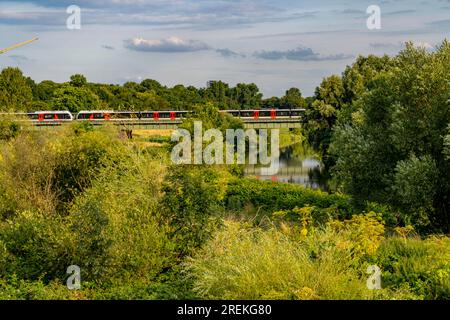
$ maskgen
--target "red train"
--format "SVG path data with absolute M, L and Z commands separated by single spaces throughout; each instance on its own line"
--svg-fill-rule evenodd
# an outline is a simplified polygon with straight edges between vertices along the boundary
M 21 117 L 25 120 L 27 119 L 39 123 L 55 122 L 88 121 L 110 121 L 114 122 L 150 120 L 159 121 L 179 121 L 186 117 L 192 111 L 122 111 L 100 110 L 92 110 L 90 111 L 81 111 L 74 116 L 68 111 L 42 111 L 27 113 L 21 113 L 7 114 L 3 113 L 3 115 L 12 115 L 16 117 Z M 300 119 L 306 109 L 262 109 L 258 110 L 221 110 L 220 112 L 229 114 L 242 119 L 251 119 L 255 120 L 264 119 Z

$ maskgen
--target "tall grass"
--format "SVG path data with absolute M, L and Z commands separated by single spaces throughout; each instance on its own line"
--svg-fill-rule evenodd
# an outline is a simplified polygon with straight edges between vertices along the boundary
M 194 291 L 202 297 L 209 299 L 362 299 L 369 298 L 371 294 L 365 286 L 365 281 L 359 278 L 357 272 L 347 267 L 349 258 L 347 253 L 334 250 L 323 254 L 319 257 L 311 257 L 306 248 L 291 240 L 281 232 L 274 229 L 264 230 L 246 227 L 237 222 L 227 221 L 224 229 L 218 232 L 214 238 L 195 256 L 187 262 L 187 268 L 194 278 Z

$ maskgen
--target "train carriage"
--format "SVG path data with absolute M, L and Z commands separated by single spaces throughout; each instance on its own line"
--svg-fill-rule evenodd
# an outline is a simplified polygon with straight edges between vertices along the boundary
M 68 111 L 36 111 L 38 112 L 34 112 L 19 114 L 17 115 L 23 115 L 28 117 L 28 119 L 34 122 L 45 122 L 43 123 L 52 122 L 69 122 L 73 120 L 73 118 L 72 114 Z

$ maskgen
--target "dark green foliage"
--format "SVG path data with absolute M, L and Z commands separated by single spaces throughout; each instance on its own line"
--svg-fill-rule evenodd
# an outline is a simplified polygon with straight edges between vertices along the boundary
M 15 121 L 9 121 L 1 119 L 0 120 L 0 140 L 9 140 L 18 136 L 19 132 L 20 134 L 21 127 L 19 123 Z
M 317 208 L 316 214 L 325 217 L 320 220 L 327 220 L 327 218 L 345 218 L 351 216 L 353 210 L 348 197 L 338 194 L 330 194 L 320 191 L 308 189 L 302 186 L 265 181 L 260 181 L 249 178 L 233 179 L 229 184 L 225 200 L 230 209 L 241 210 L 247 205 L 251 205 L 259 212 L 264 213 L 269 215 L 278 210 L 290 210 L 296 207 L 313 206 Z
M 191 134 L 192 138 L 194 133 L 194 121 L 201 121 L 202 125 L 202 131 L 210 129 L 216 129 L 221 130 L 223 134 L 225 139 L 225 133 L 227 129 L 243 129 L 244 125 L 242 121 L 228 114 L 219 112 L 219 110 L 213 103 L 208 103 L 204 105 L 197 105 L 193 107 L 193 114 L 188 117 L 179 127 L 180 128 L 188 130 Z
M 0 111 L 6 112 L 11 111 L 26 111 L 30 104 L 33 98 L 32 91 L 30 84 L 29 79 L 23 76 L 22 72 L 17 68 L 13 68 L 9 67 L 2 70 L 0 74 Z
M 163 187 L 164 195 L 162 199 L 162 212 L 166 220 L 171 225 L 171 232 L 174 243 L 176 243 L 179 254 L 184 255 L 192 252 L 192 250 L 199 247 L 209 237 L 216 226 L 219 218 L 224 212 L 223 202 L 227 189 L 228 182 L 230 175 L 226 169 L 219 170 L 215 167 L 203 166 L 181 166 L 179 165 L 170 167 L 168 175 Z
M 307 110 L 306 117 L 307 121 L 306 126 L 308 141 L 313 148 L 319 152 L 325 165 L 329 168 L 332 164 L 331 158 L 329 160 L 328 150 L 331 139 L 331 131 L 336 121 L 339 112 L 343 105 L 343 99 L 344 91 L 341 78 L 337 76 L 331 76 L 331 77 L 324 79 L 321 84 L 316 90 L 315 97 L 315 101 L 311 104 Z
M 411 44 L 389 63 L 391 68 L 372 75 L 373 79 L 359 99 L 349 108 L 351 112 L 343 113 L 338 125 L 334 127 L 334 139 L 330 151 L 337 159 L 334 173 L 337 180 L 341 183 L 343 190 L 353 196 L 357 202 L 372 201 L 388 204 L 401 211 L 401 223 L 412 223 L 423 231 L 426 226 L 429 232 L 434 228 L 446 232 L 450 227 L 449 211 L 450 207 L 450 181 L 447 176 L 450 171 L 449 161 L 445 158 L 445 138 L 450 117 L 448 102 L 450 91 L 450 45 L 445 41 L 436 51 L 431 53 L 422 48 L 416 48 Z
M 98 134 L 98 132 L 91 131 L 89 125 L 83 125 L 84 133 L 79 126 L 75 125 L 74 130 L 76 134 L 63 141 L 64 148 L 57 155 L 52 182 L 55 191 L 57 190 L 59 194 L 59 199 L 64 203 L 71 202 L 75 196 L 86 188 L 90 186 L 92 180 L 102 169 L 111 165 L 125 158 L 125 150 L 117 138 L 113 137 L 109 134 Z
M 73 113 L 76 113 L 83 110 L 96 110 L 100 109 L 100 101 L 97 95 L 95 95 L 90 89 L 76 85 L 77 86 L 69 85 L 63 85 L 53 93 L 52 105 L 54 110 L 67 110 Z
M 66 269 L 70 264 L 70 257 L 73 253 L 68 226 L 62 217 L 50 216 L 36 212 L 21 212 L 15 217 L 0 224 L 0 246 L 3 244 L 6 256 L 6 263 L 3 270 L 2 276 L 7 276 L 14 273 L 21 279 L 27 279 L 34 280 L 39 279 L 48 280 L 57 278 L 64 279 Z
M 383 287 L 399 288 L 406 283 L 414 293 L 424 299 L 433 299 L 450 300 L 450 267 L 449 263 L 450 255 L 450 244 L 448 238 L 432 238 L 424 240 L 416 239 L 411 239 L 391 238 L 382 243 L 373 261 L 382 269 L 382 283 Z

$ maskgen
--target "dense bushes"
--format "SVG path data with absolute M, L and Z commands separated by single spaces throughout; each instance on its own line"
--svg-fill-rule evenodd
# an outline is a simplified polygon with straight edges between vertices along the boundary
M 53 217 L 37 212 L 26 211 L 18 214 L 14 217 L 0 224 L 0 244 L 3 244 L 4 252 L 4 262 L 1 275 L 6 276 L 14 274 L 20 279 L 34 280 L 39 279 L 48 280 L 57 278 L 62 279 L 65 275 L 66 268 L 71 265 L 70 258 L 73 253 L 73 246 L 69 230 L 67 225 L 61 217 Z
M 130 167 L 119 167 L 116 171 L 104 170 L 91 187 L 75 200 L 68 217 L 70 228 L 73 234 L 75 251 L 72 263 L 81 267 L 82 274 L 86 280 L 107 281 L 114 279 L 135 277 L 152 278 L 164 269 L 170 265 L 173 247 L 166 234 L 168 230 L 161 218 L 157 209 L 161 196 L 161 183 L 164 176 L 164 166 L 156 161 L 147 161 L 143 159 L 136 159 Z
M 170 224 L 172 237 L 178 248 L 177 250 L 181 256 L 190 252 L 194 249 L 201 245 L 210 235 L 217 225 L 220 218 L 224 211 L 223 204 L 228 185 L 228 181 L 231 175 L 225 168 L 219 168 L 211 166 L 173 166 L 169 168 L 169 172 L 163 186 L 163 190 L 165 194 L 161 202 L 161 209 L 165 219 Z
M 412 291 L 419 297 L 423 299 L 437 299 L 450 300 L 450 238 L 442 237 L 432 237 L 425 240 L 414 238 L 389 238 L 383 242 L 374 259 L 383 271 L 383 285 L 396 289 L 407 283 Z
M 0 141 L 3 140 L 9 140 L 13 138 L 17 137 L 21 129 L 21 125 L 16 121 L 9 121 L 4 119 L 3 115 L 1 120 L 0 118 Z
M 368 275 L 364 273 L 368 265 L 366 258 L 376 253 L 376 247 L 371 247 L 369 243 L 372 239 L 378 246 L 382 240 L 379 230 L 365 233 L 361 232 L 371 225 L 379 229 L 383 225 L 369 217 L 362 216 L 349 222 L 356 230 L 329 225 L 316 230 L 308 235 L 296 236 L 295 229 L 281 230 L 273 228 L 265 229 L 251 227 L 241 222 L 227 221 L 224 229 L 218 232 L 212 240 L 186 264 L 194 279 L 194 290 L 200 297 L 212 299 L 390 299 L 419 298 L 408 290 L 407 284 L 393 290 L 387 285 L 381 290 L 369 290 L 366 285 Z
M 217 234 L 213 240 L 187 265 L 196 278 L 194 289 L 202 298 L 223 299 L 334 299 L 361 298 L 365 290 L 364 283 L 359 281 L 355 274 L 348 272 L 346 255 L 336 256 L 328 256 L 324 259 L 311 259 L 306 250 L 281 233 L 275 230 L 264 231 L 256 229 L 246 228 L 235 222 L 228 222 L 226 228 Z
M 128 149 L 113 133 L 107 130 L 97 132 L 82 130 L 77 125 L 55 132 L 25 132 L 1 148 L 0 169 L 0 216 L 8 216 L 20 211 L 37 209 L 48 214 L 66 212 L 67 204 L 71 202 L 76 195 L 88 187 L 102 168 L 114 166 L 118 163 L 129 160 Z
M 317 190 L 308 189 L 302 186 L 264 181 L 260 181 L 250 178 L 245 178 L 241 179 L 234 179 L 229 183 L 226 199 L 226 203 L 229 209 L 240 210 L 246 206 L 250 205 L 254 207 L 256 211 L 267 214 L 270 214 L 275 211 L 295 208 L 310 205 L 316 208 L 316 214 L 329 217 L 342 218 L 348 217 L 352 214 L 353 209 L 349 198 L 341 194 L 330 194 Z
M 406 238 L 412 227 L 385 228 L 386 223 L 396 225 L 389 207 L 371 203 L 364 208 L 367 214 L 354 207 L 349 197 L 341 194 L 330 194 L 293 185 L 261 181 L 233 176 L 227 166 L 166 165 L 168 157 L 164 149 L 142 149 L 131 142 L 118 139 L 118 132 L 79 125 L 59 131 L 34 133 L 22 132 L 1 143 L 0 176 L 0 299 L 184 299 L 188 298 L 249 299 L 449 299 L 449 238 Z M 82 290 L 70 291 L 65 286 L 66 270 L 69 265 L 81 266 Z M 382 290 L 370 291 L 366 287 L 368 265 L 378 265 L 382 271 Z M 406 173 L 411 166 L 406 165 L 399 172 Z M 404 192 L 413 194 L 413 189 L 404 187 Z M 390 235 L 394 230 L 402 237 L 397 238 Z
M 7 144 L 2 145 L 1 165 L 3 170 L 0 176 L 1 203 L 2 215 L 0 221 L 0 277 L 15 275 L 22 280 L 41 280 L 45 283 L 65 280 L 67 267 L 74 264 L 80 266 L 83 280 L 103 285 L 112 281 L 149 281 L 173 264 L 173 245 L 168 236 L 168 227 L 158 211 L 162 195 L 161 187 L 166 167 L 158 157 L 140 153 L 126 143 L 121 141 L 109 129 L 93 130 L 76 126 L 51 135 L 43 133 L 37 134 L 25 132 Z
M 334 220 L 319 227 L 314 227 L 312 222 L 305 233 L 302 224 L 282 224 L 278 227 L 260 228 L 244 222 L 226 221 L 224 228 L 216 233 L 212 239 L 185 264 L 193 279 L 193 289 L 200 297 L 210 299 L 406 299 L 448 299 L 450 255 L 449 238 L 436 238 L 424 240 L 393 237 L 385 238 L 383 223 L 377 214 L 371 213 L 365 215 L 355 215 L 350 220 L 342 221 Z M 377 265 L 381 270 L 381 290 L 369 290 L 366 286 L 368 276 L 365 271 L 369 265 Z

